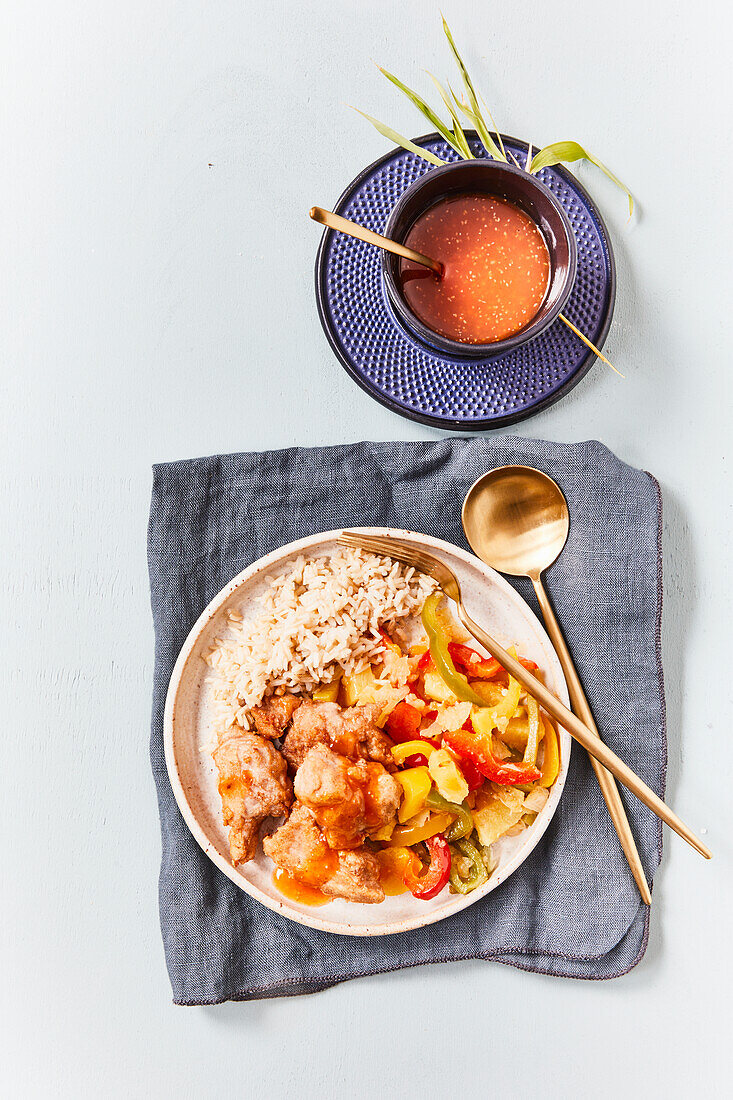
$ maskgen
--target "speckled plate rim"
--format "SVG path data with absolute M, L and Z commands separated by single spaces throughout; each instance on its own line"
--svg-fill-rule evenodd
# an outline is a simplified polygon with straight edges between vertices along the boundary
M 587 375 L 597 358 L 590 350 L 582 357 L 574 373 L 565 382 L 526 409 L 493 417 L 468 421 L 449 417 L 439 417 L 420 412 L 396 398 L 386 396 L 366 381 L 345 353 L 331 326 L 325 302 L 322 275 L 327 249 L 333 230 L 324 229 L 317 254 L 315 266 L 315 288 L 319 319 L 328 342 L 341 365 L 360 388 L 384 407 L 408 419 L 431 427 L 466 432 L 484 431 L 510 426 L 532 418 L 561 400 Z M 607 226 L 591 196 L 577 178 L 562 165 L 554 165 L 551 170 L 561 176 L 581 196 L 604 239 L 608 261 L 608 305 L 605 320 L 595 340 L 596 348 L 602 350 L 613 319 L 616 296 L 616 269 L 614 253 Z M 352 194 L 370 174 L 405 153 L 398 146 L 366 166 L 343 191 L 333 208 L 335 213 L 342 213 Z M 442 360 L 443 356 L 405 332 L 405 336 L 429 356 Z M 442 135 L 433 133 L 411 139 L 417 146 L 443 140 Z M 528 142 L 502 134 L 503 141 L 529 149 Z M 397 320 L 383 293 L 385 308 L 394 325 L 405 331 Z M 475 136 L 473 131 L 466 130 L 467 137 Z
M 439 910 L 424 907 L 434 904 L 415 901 L 416 909 L 414 917 L 377 925 L 365 924 L 355 926 L 318 917 L 320 910 L 304 911 L 282 895 L 277 899 L 269 896 L 247 879 L 244 871 L 233 867 L 221 854 L 201 824 L 188 797 L 179 768 L 176 729 L 179 718 L 184 677 L 191 669 L 199 640 L 211 621 L 234 594 L 279 565 L 294 553 L 318 553 L 318 548 L 336 540 L 341 529 L 309 536 L 286 545 L 258 560 L 232 579 L 212 600 L 191 629 L 174 666 L 166 698 L 163 735 L 166 766 L 174 796 L 186 824 L 204 853 L 233 883 L 267 908 L 297 923 L 334 934 L 357 936 L 377 936 L 403 933 L 443 920 L 485 897 L 507 879 L 530 855 L 547 829 L 559 803 L 568 772 L 572 739 L 564 729 L 559 729 L 561 767 L 546 804 L 534 823 L 526 831 L 526 840 L 499 871 L 491 875 L 485 886 L 468 895 L 453 895 L 450 906 L 443 904 Z M 501 590 L 535 635 L 545 654 L 555 690 L 565 704 L 569 705 L 566 683 L 558 659 L 543 627 L 527 603 L 505 579 L 474 556 L 446 541 L 405 530 L 381 527 L 351 528 L 366 533 L 398 537 L 458 559 Z

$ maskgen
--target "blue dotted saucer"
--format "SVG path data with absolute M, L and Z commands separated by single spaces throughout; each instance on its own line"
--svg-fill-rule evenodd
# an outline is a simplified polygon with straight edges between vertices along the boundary
M 316 288 L 319 314 L 326 336 L 344 368 L 367 393 L 402 416 L 440 428 L 471 431 L 500 427 L 522 421 L 560 400 L 589 370 L 596 356 L 559 320 L 531 342 L 501 356 L 476 362 L 453 358 L 428 347 L 402 329 L 388 301 L 382 279 L 379 249 L 333 231 L 326 229 L 316 260 Z M 571 223 L 578 247 L 577 277 L 564 314 L 600 349 L 610 327 L 615 298 L 615 265 L 608 232 L 594 204 L 580 183 L 563 167 L 540 170 L 538 176 L 559 199 Z M 431 167 L 422 157 L 397 149 L 368 166 L 348 187 L 334 208 L 336 212 L 382 234 L 394 204 L 408 187 Z M 448 162 L 459 157 L 436 133 L 414 140 Z M 505 147 L 524 165 L 527 154 L 527 144 L 504 136 Z M 473 139 L 470 146 L 476 155 L 484 155 L 483 147 Z

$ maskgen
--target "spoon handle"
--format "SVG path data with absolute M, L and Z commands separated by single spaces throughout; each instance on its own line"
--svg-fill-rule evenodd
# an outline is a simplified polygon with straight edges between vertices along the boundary
M 672 810 L 614 753 L 547 689 L 543 683 L 524 667 L 469 617 L 459 599 L 457 603 L 459 617 L 464 626 L 486 649 L 544 708 L 563 727 L 594 757 L 611 772 L 651 810 L 672 829 L 708 860 L 713 855 Z
M 600 739 L 596 724 L 559 624 L 540 577 L 531 578 L 548 634 L 559 659 L 566 680 L 572 708 L 590 730 Z M 650 906 L 652 898 L 631 828 L 614 777 L 592 755 L 590 759 L 611 818 L 644 903 Z
M 380 235 L 373 231 L 332 212 L 319 207 L 312 207 L 309 214 L 312 219 L 330 228 L 344 233 L 355 238 L 378 247 L 430 269 L 440 276 L 443 272 L 442 264 L 391 239 Z

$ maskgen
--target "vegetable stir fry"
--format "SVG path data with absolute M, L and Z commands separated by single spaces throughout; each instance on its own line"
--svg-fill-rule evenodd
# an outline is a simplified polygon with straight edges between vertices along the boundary
M 406 648 L 381 630 L 384 647 L 380 660 L 365 671 L 344 679 L 338 687 L 348 705 L 375 704 L 381 708 L 378 723 L 394 744 L 391 751 L 402 796 L 395 821 L 371 836 L 366 842 L 377 851 L 385 893 L 411 892 L 418 899 L 429 900 L 446 888 L 452 893 L 467 894 L 485 884 L 497 862 L 491 848 L 502 836 L 515 835 L 529 826 L 543 807 L 560 768 L 558 733 L 535 701 L 493 658 L 484 656 L 454 636 L 452 625 L 441 611 L 441 593 L 434 593 L 426 599 L 421 616 L 427 642 Z M 521 661 L 536 674 L 537 665 Z

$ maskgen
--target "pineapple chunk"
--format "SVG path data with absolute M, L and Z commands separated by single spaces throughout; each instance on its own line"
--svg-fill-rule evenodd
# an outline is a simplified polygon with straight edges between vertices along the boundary
M 433 669 L 429 669 L 425 672 L 424 679 L 424 690 L 426 695 L 431 699 L 438 702 L 452 703 L 457 703 L 458 700 L 445 683 L 439 673 Z
M 429 756 L 428 763 L 428 769 L 439 793 L 449 802 L 459 804 L 463 802 L 469 792 L 468 785 L 458 765 L 452 756 L 444 749 L 438 749 Z
M 363 671 L 344 678 L 344 689 L 346 702 L 348 706 L 375 704 L 380 708 L 380 712 L 376 719 L 376 725 L 383 726 L 392 710 L 409 694 L 409 687 L 396 688 L 375 678 L 372 668 Z
M 481 843 L 487 848 L 519 822 L 524 812 L 524 794 L 515 787 L 488 783 L 477 792 L 476 803 L 473 813 L 474 823 Z
M 345 700 L 348 706 L 356 705 L 361 703 L 361 696 L 370 691 L 373 691 L 378 683 L 370 666 L 364 670 L 353 675 L 344 677 L 343 681 L 345 696 Z

